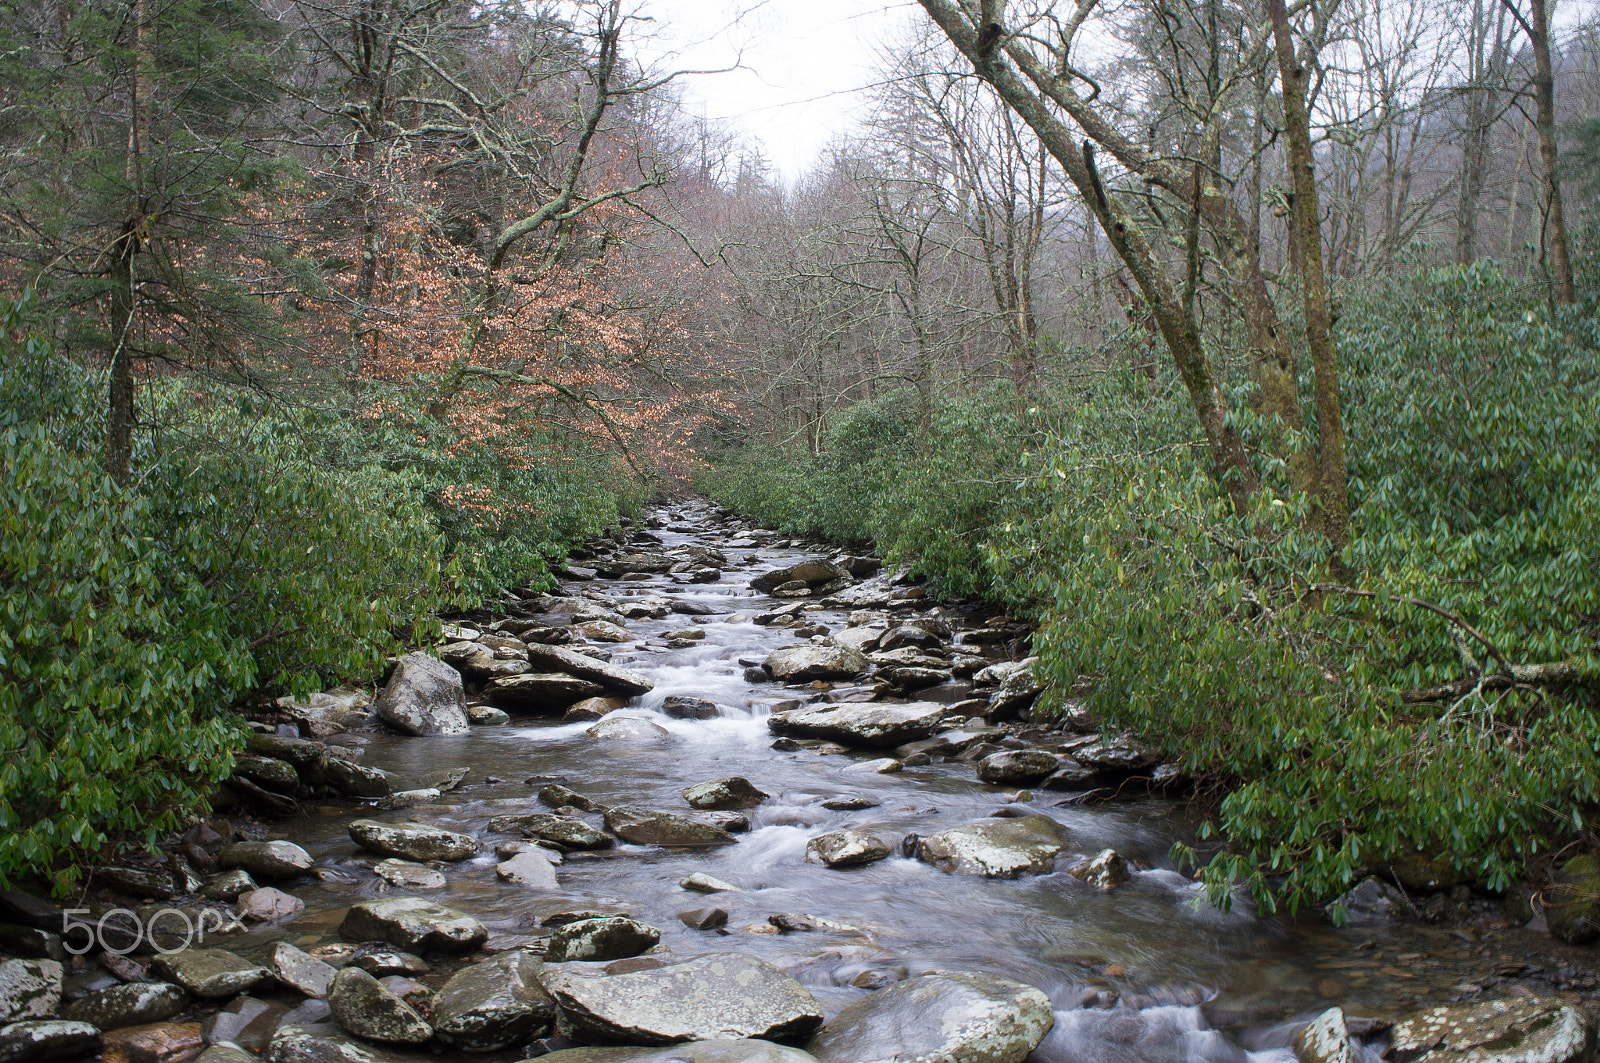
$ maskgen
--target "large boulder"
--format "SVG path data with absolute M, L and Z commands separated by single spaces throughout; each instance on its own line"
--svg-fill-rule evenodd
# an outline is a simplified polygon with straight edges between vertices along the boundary
M 893 851 L 887 842 L 875 835 L 853 828 L 826 833 L 810 840 L 807 847 L 807 858 L 814 852 L 823 864 L 831 868 L 847 868 L 863 865 L 887 858 Z
M 1006 750 L 986 756 L 978 763 L 978 776 L 984 782 L 1001 785 L 1032 785 L 1055 773 L 1061 765 L 1061 757 L 1042 749 L 1023 749 L 1019 750 Z
M 528 646 L 529 660 L 534 667 L 567 674 L 599 685 L 609 692 L 626 696 L 633 696 L 647 693 L 654 688 L 654 682 L 641 674 L 599 660 L 578 652 L 551 645 L 532 644 Z
M 993 720 L 1007 719 L 1031 705 L 1045 685 L 1035 674 L 1036 657 L 1030 657 L 1018 663 L 1016 667 L 1008 671 L 1001 679 L 998 689 L 990 696 L 988 709 L 983 714 Z
M 1055 857 L 1068 843 L 1067 831 L 1058 823 L 1044 814 L 1013 819 L 986 820 L 940 832 L 918 840 L 916 856 L 923 861 L 948 872 L 995 878 L 1015 878 L 1028 873 L 1045 873 L 1053 867 Z
M 552 963 L 575 961 L 608 961 L 640 955 L 660 942 L 661 932 L 657 929 L 627 917 L 612 916 L 577 920 L 558 927 L 546 945 L 545 959 Z
M 458 953 L 470 952 L 488 938 L 486 928 L 475 919 L 454 910 L 414 897 L 393 897 L 359 903 L 350 908 L 340 926 L 340 934 L 350 941 L 385 941 L 406 949 Z
M 1517 997 L 1462 1004 L 1446 1004 L 1424 1009 L 1393 1027 L 1389 1057 L 1407 1063 L 1577 1063 L 1591 1059 L 1594 1047 L 1594 1023 L 1586 1011 L 1558 999 Z
M 783 682 L 806 682 L 814 680 L 845 679 L 863 675 L 869 667 L 868 659 L 855 650 L 829 641 L 821 641 L 782 647 L 771 652 L 763 663 L 763 668 L 776 679 Z
M 706 823 L 664 811 L 625 806 L 616 806 L 605 810 L 606 828 L 626 843 L 646 845 L 650 844 L 676 848 L 695 848 L 731 844 L 738 840 L 726 831 Z
M 478 843 L 468 835 L 414 823 L 385 823 L 368 819 L 351 821 L 348 830 L 350 837 L 362 848 L 387 856 L 422 862 L 433 860 L 457 861 L 469 858 L 478 852 Z
M 379 1046 L 363 1043 L 352 1038 L 336 1025 L 320 1023 L 287 1023 L 275 1032 L 265 1054 L 266 1063 L 396 1063 L 417 1058 L 412 1053 L 402 1056 L 396 1052 L 382 1050 Z
M 847 586 L 852 580 L 851 574 L 842 566 L 830 560 L 821 558 L 811 558 L 787 567 L 773 570 L 757 576 L 751 582 L 752 588 L 762 593 L 769 593 L 790 583 L 802 583 L 812 590 Z
M 679 791 L 691 807 L 704 811 L 741 810 L 754 807 L 768 799 L 769 795 L 758 789 L 745 778 L 734 776 L 714 780 L 694 785 Z
M 928 737 L 940 723 L 947 707 L 934 702 L 915 702 L 906 704 L 878 703 L 846 703 L 819 705 L 771 715 L 768 721 L 769 730 L 776 734 L 794 737 L 821 738 L 856 746 L 889 747 Z
M 64 970 L 63 965 L 55 960 L 43 959 L 39 960 L 10 960 L 0 964 L 0 1023 L 42 1018 L 55 1014 L 62 998 Z
M 400 658 L 384 689 L 374 703 L 373 711 L 384 723 L 406 734 L 422 736 L 467 734 L 469 729 L 461 674 L 456 669 L 429 654 L 414 652 Z
M 995 976 L 933 972 L 883 988 L 843 1009 L 805 1048 L 824 1063 L 857 1063 L 914 1060 L 918 1063 L 1021 1063 L 1052 1028 L 1055 1016 L 1049 998 L 1036 988 Z
M 822 1024 L 822 1012 L 809 992 L 793 979 L 761 959 L 734 953 L 712 953 L 661 967 L 609 975 L 593 968 L 547 967 L 542 981 L 561 1009 L 563 1025 L 578 1034 L 636 1044 L 659 1045 L 722 1038 L 784 1039 L 808 1035 Z
M 34 1020 L 0 1025 L 0 1063 L 44 1063 L 93 1056 L 101 1048 L 102 1036 L 100 1030 L 87 1022 L 66 1020 Z
M 559 882 L 554 866 L 544 850 L 531 846 L 527 851 L 516 853 L 496 866 L 496 874 L 499 879 L 514 885 L 536 890 L 551 891 L 559 889 Z
M 555 1004 L 539 983 L 540 960 L 520 950 L 457 971 L 433 999 L 431 1015 L 437 1039 L 466 1052 L 490 1052 L 518 1044 L 547 1031 L 556 1017 Z
M 592 681 L 563 673 L 541 673 L 535 672 L 496 679 L 484 688 L 484 695 L 508 711 L 549 715 L 560 715 L 570 706 L 603 693 L 604 688 Z
M 1551 884 L 1544 893 L 1545 913 L 1551 935 L 1568 944 L 1585 944 L 1600 936 L 1600 858 L 1591 853 L 1583 853 L 1568 860 L 1553 874 Z
M 433 1029 L 411 1005 L 384 987 L 372 974 L 355 967 L 344 967 L 334 978 L 327 998 L 334 1017 L 345 1030 L 358 1037 L 386 1043 L 418 1044 L 431 1040 Z
M 189 1005 L 191 995 L 181 987 L 170 982 L 120 984 L 87 994 L 62 1009 L 61 1015 L 65 1019 L 90 1023 L 103 1030 L 156 1022 L 171 1018 Z
M 331 965 L 286 942 L 278 942 L 273 945 L 269 959 L 274 976 L 285 986 L 312 998 L 326 998 L 335 970 Z
M 222 867 L 241 869 L 260 879 L 281 879 L 292 878 L 307 872 L 314 866 L 314 861 L 306 850 L 292 842 L 276 840 L 272 841 L 245 841 L 228 844 L 219 851 L 218 858 Z
M 491 832 L 520 833 L 554 843 L 564 849 L 592 850 L 608 848 L 616 844 L 614 837 L 577 818 L 547 813 L 530 813 L 498 816 L 490 819 L 487 826 Z
M 208 999 L 228 998 L 272 981 L 271 972 L 223 949 L 199 948 L 182 950 L 157 957 L 152 966 L 197 997 Z

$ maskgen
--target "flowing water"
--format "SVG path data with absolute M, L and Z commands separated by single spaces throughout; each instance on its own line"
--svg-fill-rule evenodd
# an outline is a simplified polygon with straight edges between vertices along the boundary
M 1040 987 L 1059 1009 L 1055 1028 L 1032 1058 L 1040 1063 L 1288 1059 L 1289 1022 L 1337 1003 L 1354 1015 L 1390 1016 L 1490 981 L 1508 946 L 1483 930 L 1413 925 L 1362 930 L 1258 917 L 1245 899 L 1225 913 L 1202 903 L 1197 885 L 1172 867 L 1167 850 L 1193 828 L 1185 804 L 1157 797 L 1090 806 L 1057 803 L 1066 795 L 1040 791 L 1026 808 L 1063 822 L 1080 855 L 1111 847 L 1142 867 L 1125 886 L 1103 894 L 1062 872 L 1005 881 L 953 875 L 900 856 L 842 872 L 805 859 L 807 840 L 824 831 L 860 826 L 891 840 L 912 832 L 924 835 L 991 815 L 1016 792 L 978 782 L 970 763 L 938 763 L 885 775 L 859 766 L 875 755 L 774 751 L 766 719 L 772 704 L 786 698 L 816 699 L 824 692 L 746 682 L 745 665 L 796 639 L 786 630 L 724 619 L 782 605 L 749 589 L 750 577 L 814 552 L 732 548 L 730 561 L 754 553 L 758 561 L 729 571 L 718 585 L 682 586 L 663 576 L 590 584 L 614 598 L 659 594 L 712 606 L 720 614 L 692 618 L 706 638 L 688 649 L 666 650 L 661 634 L 690 625 L 685 615 L 629 624 L 637 641 L 616 646 L 612 661 L 651 676 L 656 688 L 620 713 L 647 717 L 668 733 L 652 741 L 598 740 L 585 734 L 587 726 L 520 717 L 458 737 L 373 736 L 362 762 L 392 772 L 406 785 L 440 768 L 471 767 L 467 785 L 435 805 L 379 814 L 470 833 L 485 841 L 482 856 L 447 868 L 448 886 L 421 894 L 477 917 L 494 932 L 534 933 L 542 917 L 563 906 L 623 912 L 662 929 L 662 944 L 679 953 L 738 949 L 790 970 L 831 1014 L 866 991 L 851 985 L 934 969 L 990 971 Z M 599 801 L 689 812 L 678 791 L 693 782 L 742 775 L 772 797 L 747 813 L 751 827 L 736 844 L 711 851 L 671 851 L 635 846 L 572 855 L 557 869 L 563 892 L 555 896 L 505 884 L 495 876 L 494 843 L 514 837 L 486 833 L 491 816 L 543 810 L 533 795 L 555 780 Z M 345 806 L 302 818 L 286 829 L 329 872 L 318 887 L 300 891 L 309 911 L 287 928 L 257 933 L 309 943 L 331 937 L 344 907 L 383 888 L 345 831 L 354 811 Z M 724 707 L 720 718 L 692 722 L 666 718 L 658 708 L 673 693 L 709 699 Z M 722 528 L 678 522 L 656 532 L 666 548 L 689 544 L 725 548 Z M 731 912 L 725 931 L 691 931 L 676 914 L 714 904 Z M 740 886 L 743 892 L 703 896 L 680 889 L 679 880 L 698 871 Z M 844 926 L 779 934 L 766 917 L 799 912 Z M 822 802 L 843 795 L 866 797 L 877 806 L 859 811 L 829 811 Z M 846 616 L 825 610 L 808 616 L 836 630 Z

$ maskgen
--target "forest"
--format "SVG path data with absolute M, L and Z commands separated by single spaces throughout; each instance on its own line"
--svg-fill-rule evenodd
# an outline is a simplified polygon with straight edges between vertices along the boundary
M 114 847 L 147 845 L 188 821 L 243 747 L 241 709 L 379 673 L 386 658 L 439 636 L 439 614 L 550 586 L 569 549 L 661 496 L 698 492 L 773 529 L 873 550 L 950 598 L 980 598 L 1034 624 L 1045 711 L 1081 704 L 1184 765 L 1216 840 L 1194 867 L 1219 901 L 1243 881 L 1267 907 L 1325 902 L 1372 869 L 1422 862 L 1499 893 L 1549 874 L 1557 853 L 1594 848 L 1600 770 L 1600 19 L 1592 5 L 1506 0 L 920 0 L 914 31 L 882 53 L 868 121 L 786 185 L 756 143 L 684 106 L 678 70 L 648 46 L 653 24 L 621 0 L 0 0 L 0 834 L 0 881 L 74 871 Z

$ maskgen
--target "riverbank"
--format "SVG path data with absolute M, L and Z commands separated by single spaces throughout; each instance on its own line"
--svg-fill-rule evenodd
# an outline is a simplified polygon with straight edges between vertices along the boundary
M 283 1063 L 412 1057 L 407 1043 L 454 1057 L 471 1030 L 493 1029 L 494 1058 L 511 1060 L 594 1040 L 649 1042 L 711 1032 L 786 1039 L 833 1063 L 876 1057 L 840 1030 L 911 1031 L 872 1009 L 900 1004 L 920 1017 L 973 1005 L 1016 1034 L 1002 1058 L 1067 1059 L 1288 1059 L 1296 1024 L 1340 1005 L 1362 1054 L 1427 1005 L 1533 997 L 1586 1011 L 1594 1005 L 1592 961 L 1527 929 L 1508 928 L 1487 898 L 1457 897 L 1446 923 L 1373 912 L 1349 928 L 1257 918 L 1243 899 L 1227 914 L 1211 909 L 1166 855 L 1192 828 L 1177 775 L 1091 719 L 1028 720 L 1027 631 L 979 605 L 943 606 L 864 559 L 840 556 L 685 503 L 575 559 L 559 594 L 506 600 L 454 621 L 433 665 L 404 666 L 373 708 L 362 691 L 279 705 L 228 787 L 238 805 L 173 842 L 162 861 L 98 873 L 90 910 L 121 904 L 148 917 L 164 908 L 243 926 L 211 933 L 220 982 L 133 941 L 137 969 L 96 949 L 62 977 L 57 1012 L 87 1015 L 110 994 L 167 1000 L 132 1016 L 224 1063 L 227 1043 Z M 648 984 L 667 1007 L 619 1017 L 607 991 Z M 7 917 L 46 923 L 61 914 L 10 897 Z M 47 953 L 54 925 L 4 940 Z M 382 994 L 352 972 L 329 1003 L 335 969 L 370 973 Z M 684 1027 L 687 997 L 718 1005 Z M 111 1047 L 129 1036 L 101 1009 Z M 147 976 L 179 990 L 125 989 Z M 725 1058 L 773 1058 L 747 1043 Z M 734 956 L 708 974 L 702 955 Z

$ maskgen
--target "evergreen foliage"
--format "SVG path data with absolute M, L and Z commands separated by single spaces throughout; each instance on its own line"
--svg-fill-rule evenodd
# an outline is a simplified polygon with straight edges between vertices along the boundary
M 1093 680 L 1087 706 L 1109 726 L 1128 729 L 1201 776 L 1228 785 L 1214 823 L 1229 845 L 1202 871 L 1216 901 L 1247 880 L 1263 903 L 1298 905 L 1334 896 L 1366 871 L 1437 858 L 1463 880 L 1503 889 L 1530 859 L 1584 827 L 1600 793 L 1600 552 L 1590 525 L 1599 508 L 1600 332 L 1593 315 L 1549 306 L 1489 263 L 1417 272 L 1346 293 L 1340 331 L 1353 506 L 1348 547 L 1335 559 L 1308 519 L 1309 501 L 1288 491 L 1286 470 L 1263 465 L 1264 491 L 1241 513 L 1218 487 L 1182 386 L 1167 375 L 1152 384 L 1118 372 L 1101 377 L 1046 423 L 1006 416 L 1004 402 L 944 410 L 925 447 L 902 421 L 898 432 L 859 432 L 884 415 L 870 410 L 844 420 L 828 441 L 836 449 L 796 471 L 744 454 L 705 481 L 726 502 L 791 529 L 871 537 L 957 591 L 975 585 L 1042 622 L 1035 649 L 1052 687 L 1045 708 L 1085 677 Z

